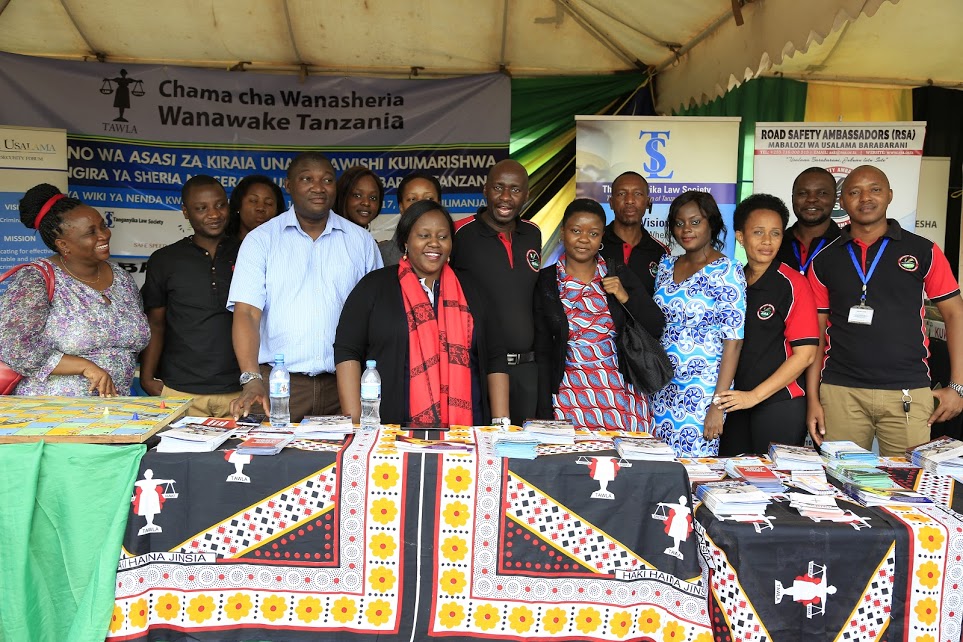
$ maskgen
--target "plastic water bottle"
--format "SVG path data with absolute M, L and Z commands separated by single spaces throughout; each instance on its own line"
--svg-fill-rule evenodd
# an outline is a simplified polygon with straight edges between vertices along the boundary
M 374 428 L 380 425 L 381 378 L 376 367 L 376 360 L 366 360 L 366 368 L 361 379 L 361 414 L 360 423 L 363 428 Z
M 285 427 L 289 425 L 291 420 L 290 413 L 290 375 L 285 367 L 283 354 L 275 354 L 275 364 L 271 371 L 269 379 L 270 413 L 270 422 L 273 427 Z

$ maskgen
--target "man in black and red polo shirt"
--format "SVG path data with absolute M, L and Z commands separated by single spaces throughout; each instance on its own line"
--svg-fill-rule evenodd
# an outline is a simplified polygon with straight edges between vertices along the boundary
M 840 227 L 831 217 L 836 201 L 836 182 L 832 174 L 824 168 L 814 166 L 804 170 L 794 179 L 791 204 L 797 221 L 786 230 L 776 259 L 805 275 L 814 257 L 830 243 L 840 235 Z
M 512 160 L 504 160 L 492 166 L 483 189 L 488 204 L 475 215 L 457 222 L 450 264 L 453 269 L 467 271 L 485 290 L 496 309 L 494 314 L 503 332 L 504 343 L 508 352 L 511 422 L 517 425 L 535 416 L 537 385 L 537 371 L 533 353 L 534 335 L 533 294 L 540 266 L 541 234 L 536 225 L 519 217 L 528 196 L 528 174 L 522 165 Z
M 628 171 L 617 177 L 613 183 L 609 202 L 614 214 L 614 221 L 604 228 L 603 244 L 599 251 L 611 272 L 617 264 L 625 264 L 639 277 L 649 294 L 653 295 L 656 272 L 659 262 L 668 251 L 665 245 L 653 238 L 642 225 L 644 216 L 650 205 L 648 184 L 642 176 L 636 172 Z
M 839 202 L 852 219 L 839 238 L 816 256 L 808 275 L 818 309 L 824 360 L 811 366 L 807 374 L 808 402 L 807 426 L 816 444 L 826 440 L 851 440 L 868 449 L 876 436 L 881 456 L 901 456 L 906 448 L 928 441 L 931 424 L 953 418 L 963 409 L 963 301 L 945 256 L 934 243 L 902 229 L 895 220 L 885 218 L 893 194 L 885 173 L 867 164 L 854 170 L 844 181 Z M 935 302 L 945 321 L 951 365 L 951 382 L 947 388 L 931 391 L 928 364 L 928 339 L 922 322 L 924 297 Z M 934 412 L 933 397 L 940 403 Z

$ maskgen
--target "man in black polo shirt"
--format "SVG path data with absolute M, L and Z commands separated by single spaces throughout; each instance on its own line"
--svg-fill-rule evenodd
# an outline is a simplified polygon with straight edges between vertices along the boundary
M 509 362 L 511 422 L 517 425 L 535 416 L 537 376 L 533 350 L 534 336 L 533 295 L 540 265 L 541 233 L 536 225 L 519 217 L 528 196 L 528 175 L 523 166 L 514 160 L 504 160 L 492 166 L 483 189 L 488 204 L 475 215 L 457 222 L 450 264 L 453 268 L 467 271 L 485 289 L 496 308 L 495 315 L 502 329 Z
M 905 449 L 927 441 L 931 424 L 956 417 L 963 407 L 963 300 L 946 258 L 933 242 L 901 229 L 896 221 L 885 217 L 893 195 L 886 174 L 873 166 L 862 166 L 854 170 L 843 182 L 840 200 L 851 221 L 839 237 L 816 256 L 808 274 L 819 314 L 822 362 L 817 361 L 807 372 L 808 403 L 807 422 L 810 434 L 818 445 L 823 440 L 851 440 L 868 449 L 876 436 L 881 456 L 901 456 Z M 945 321 L 951 365 L 950 387 L 931 392 L 928 365 L 928 339 L 922 323 L 924 296 L 935 302 Z M 933 397 L 940 403 L 934 412 Z
M 782 262 L 803 274 L 807 273 L 814 257 L 840 234 L 840 228 L 831 217 L 836 201 L 836 182 L 832 174 L 823 168 L 814 166 L 804 170 L 794 179 L 791 204 L 797 221 L 786 230 L 776 258 Z
M 168 396 L 193 396 L 194 400 L 188 414 L 194 416 L 228 417 L 230 401 L 238 395 L 240 372 L 232 345 L 232 313 L 225 308 L 240 242 L 224 235 L 229 215 L 227 194 L 219 182 L 211 176 L 197 175 L 188 180 L 182 188 L 182 210 L 194 231 L 192 235 L 153 253 L 149 260 L 142 294 L 151 330 L 150 342 L 142 354 L 141 385 L 149 394 Z
M 643 218 L 650 205 L 648 184 L 642 176 L 635 172 L 629 171 L 623 173 L 613 181 L 609 203 L 614 213 L 614 221 L 604 228 L 603 245 L 599 251 L 611 271 L 615 265 L 624 263 L 637 275 L 644 285 L 649 295 L 653 295 L 658 263 L 668 250 L 664 245 L 652 237 L 642 226 Z

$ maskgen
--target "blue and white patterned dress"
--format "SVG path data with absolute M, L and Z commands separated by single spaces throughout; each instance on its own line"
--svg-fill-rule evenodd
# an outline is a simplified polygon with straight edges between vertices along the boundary
M 599 258 L 593 280 L 586 284 L 566 274 L 564 254 L 556 264 L 560 298 L 568 320 L 569 334 L 564 373 L 558 392 L 553 398 L 556 419 L 569 421 L 577 426 L 593 430 L 646 431 L 650 422 L 649 410 L 645 397 L 637 392 L 633 386 L 625 381 L 618 368 L 614 323 L 608 308 L 607 298 L 601 283 L 606 271 L 604 260 Z
M 746 282 L 741 265 L 725 257 L 719 258 L 678 284 L 673 281 L 674 265 L 678 257 L 666 256 L 659 262 L 654 299 L 665 315 L 666 323 L 661 342 L 674 366 L 674 376 L 668 385 L 653 396 L 651 402 L 654 418 L 653 433 L 674 448 L 677 456 L 714 456 L 718 454 L 719 439 L 707 440 L 703 437 L 704 420 L 716 386 L 722 357 L 724 340 L 739 340 L 743 338 Z

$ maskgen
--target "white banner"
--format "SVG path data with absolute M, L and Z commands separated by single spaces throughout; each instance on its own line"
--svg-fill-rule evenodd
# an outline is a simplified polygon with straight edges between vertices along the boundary
M 760 123 L 756 123 L 753 192 L 770 193 L 783 199 L 791 207 L 792 182 L 804 169 L 814 166 L 825 168 L 836 178 L 837 190 L 847 175 L 859 165 L 875 165 L 886 174 L 893 190 L 893 200 L 888 209 L 888 218 L 896 219 L 903 229 L 914 231 L 915 227 L 920 170 L 926 122 L 856 123 Z M 850 218 L 838 205 L 832 217 L 841 226 L 848 224 Z
M 602 203 L 611 221 L 613 214 L 608 202 L 611 192 L 611 182 L 624 171 L 635 171 L 647 179 L 652 205 L 642 224 L 652 236 L 669 245 L 665 224 L 670 204 L 680 194 L 689 190 L 710 192 L 718 204 L 728 231 L 725 252 L 729 257 L 733 255 L 734 241 L 732 218 L 736 202 L 737 166 L 740 118 L 597 116 L 577 116 L 576 160 L 577 196 L 592 198 Z
M 19 202 L 27 189 L 39 183 L 50 183 L 66 193 L 68 185 L 67 160 L 67 140 L 66 131 L 62 129 L 52 129 L 0 126 L 0 207 L 3 213 L 0 217 L 0 227 L 2 238 L 0 245 L 0 274 L 15 265 L 50 255 L 50 251 L 36 234 L 23 226 L 19 217 Z M 5 287 L 0 283 L 0 292 Z
M 945 251 L 946 229 L 947 196 L 949 189 L 949 176 L 951 157 L 923 157 L 921 165 L 915 231 L 919 235 L 932 241 Z
M 111 251 L 123 268 L 138 275 L 150 253 L 191 233 L 180 209 L 180 186 L 193 175 L 208 174 L 218 179 L 229 193 L 246 174 L 261 174 L 282 185 L 289 161 L 299 152 L 310 148 L 327 154 L 338 173 L 353 165 L 365 165 L 386 183 L 383 215 L 372 229 L 378 238 L 389 238 L 397 221 L 396 186 L 406 174 L 419 169 L 438 177 L 444 191 L 443 202 L 454 215 L 472 214 L 485 203 L 483 185 L 490 166 L 508 156 L 511 82 L 504 74 L 433 80 L 279 75 L 163 66 L 59 61 L 0 53 L 0 122 L 19 126 L 64 128 L 68 133 L 69 194 L 99 210 L 113 232 Z M 9 226 L 0 224 L 0 237 L 20 235 Z M 12 247 L 0 238 L 0 250 Z

